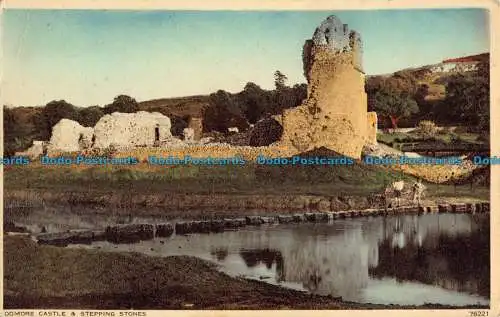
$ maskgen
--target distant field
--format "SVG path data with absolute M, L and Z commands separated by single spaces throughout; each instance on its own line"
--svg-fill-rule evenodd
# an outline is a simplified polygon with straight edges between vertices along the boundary
M 169 115 L 173 115 L 181 117 L 185 116 L 200 117 L 202 116 L 202 111 L 203 107 L 209 104 L 209 95 L 200 95 L 198 96 L 192 96 L 173 98 L 167 98 L 157 99 L 140 102 L 138 105 L 140 110 L 145 111 L 154 111 L 167 110 Z

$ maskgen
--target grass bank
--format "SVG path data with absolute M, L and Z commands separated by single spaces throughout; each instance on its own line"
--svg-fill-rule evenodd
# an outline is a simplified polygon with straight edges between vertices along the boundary
M 196 166 L 192 165 L 160 166 L 153 166 L 143 163 L 132 166 L 106 166 L 88 167 L 66 166 L 43 166 L 35 163 L 29 166 L 12 166 L 4 169 L 4 190 L 28 189 L 63 192 L 77 191 L 82 192 L 105 192 L 111 190 L 131 190 L 135 193 L 181 193 L 204 194 L 312 194 L 323 195 L 340 194 L 366 196 L 372 193 L 379 193 L 391 182 L 401 179 L 412 182 L 415 177 L 381 166 L 372 166 L 363 164 L 328 166 L 263 166 L 252 164 L 241 166 Z M 453 186 L 427 184 L 444 191 Z M 474 186 L 476 188 L 480 191 L 480 187 Z M 469 191 L 463 191 L 464 195 Z
M 383 189 L 391 182 L 401 179 L 412 182 L 414 177 L 380 166 L 373 166 L 362 164 L 330 166 L 260 166 L 253 164 L 241 166 L 152 166 L 143 163 L 133 166 L 112 166 L 86 167 L 64 166 L 43 166 L 35 164 L 25 167 L 15 166 L 4 169 L 4 192 L 5 204 L 32 205 L 33 196 L 50 205 L 84 205 L 106 207 L 123 207 L 127 209 L 162 208 L 162 214 L 176 217 L 175 211 L 188 218 L 199 218 L 208 210 L 218 211 L 224 216 L 234 214 L 239 211 L 247 215 L 250 210 L 261 211 L 267 214 L 279 211 L 304 211 L 317 204 L 318 199 L 330 201 L 331 210 L 363 209 L 376 207 Z M 489 188 L 484 186 L 428 184 L 427 198 L 434 204 L 442 200 L 450 202 L 489 201 Z M 200 210 L 199 216 L 194 210 Z

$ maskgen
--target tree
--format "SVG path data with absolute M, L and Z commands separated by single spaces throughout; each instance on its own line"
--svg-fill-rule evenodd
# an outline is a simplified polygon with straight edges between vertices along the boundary
M 303 100 L 307 98 L 307 84 L 303 83 L 301 84 L 296 84 L 293 86 L 293 90 L 295 97 L 295 101 L 294 106 L 300 106 L 298 105 L 302 104 Z
M 16 138 L 19 133 L 17 128 L 20 127 L 18 120 L 13 110 L 8 108 L 4 106 L 3 111 L 3 117 L 4 139 L 4 156 L 12 156 L 18 150 L 18 146 Z
M 203 130 L 207 132 L 213 131 L 217 131 L 225 133 L 229 127 L 238 127 L 241 131 L 248 128 L 248 123 L 241 111 L 241 109 L 236 98 L 229 93 L 223 90 L 220 90 L 212 94 L 209 97 L 210 104 L 203 109 Z
M 49 140 L 52 132 L 52 127 L 64 118 L 76 121 L 79 121 L 79 113 L 78 108 L 64 100 L 50 101 L 37 116 L 34 120 L 36 127 L 39 133 L 38 138 L 42 140 Z
M 243 91 L 238 96 L 241 102 L 244 113 L 247 119 L 251 123 L 256 123 L 266 112 L 270 107 L 270 103 L 266 92 L 259 86 L 252 82 L 248 82 L 245 86 Z
M 94 106 L 90 107 L 82 108 L 79 112 L 79 122 L 82 126 L 89 127 L 93 127 L 99 120 L 103 115 L 104 117 L 104 112 L 102 108 L 98 106 Z
M 13 110 L 8 108 L 4 106 L 3 109 L 3 119 L 4 137 L 6 138 L 11 135 L 13 135 L 18 125 L 18 121 Z
M 282 73 L 281 71 L 277 70 L 274 74 L 274 81 L 276 90 L 279 90 L 277 91 L 284 89 L 286 86 L 286 81 L 288 80 L 287 76 Z
M 133 113 L 138 111 L 139 110 L 138 103 L 135 99 L 129 96 L 125 95 L 120 95 L 116 97 L 115 96 L 113 103 L 109 104 L 104 107 L 104 113 L 109 114 L 114 112 L 129 113 Z
M 380 90 L 375 93 L 374 100 L 374 110 L 382 115 L 387 116 L 390 120 L 393 128 L 396 129 L 398 121 L 402 118 L 405 118 L 419 112 L 419 108 L 416 102 L 409 94 L 397 92 L 389 88 L 385 88 Z
M 490 106 L 489 99 L 490 95 L 489 78 L 489 63 L 480 63 L 478 66 L 478 71 L 473 73 L 461 73 L 451 76 L 446 85 L 446 105 L 448 106 L 449 114 L 462 122 L 475 126 L 481 131 L 489 132 L 489 122 Z

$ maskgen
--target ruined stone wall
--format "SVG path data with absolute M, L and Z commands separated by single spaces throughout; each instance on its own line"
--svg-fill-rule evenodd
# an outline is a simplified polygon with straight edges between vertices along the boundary
M 193 158 L 204 158 L 208 157 L 217 158 L 225 158 L 238 156 L 249 161 L 253 161 L 260 155 L 267 157 L 288 157 L 298 154 L 295 148 L 279 147 L 274 145 L 257 147 L 247 146 L 232 146 L 228 144 L 213 143 L 209 144 L 194 144 L 190 145 L 182 143 L 176 146 L 152 148 L 139 148 L 131 149 L 128 151 L 121 151 L 115 155 L 118 157 L 126 157 L 131 156 L 135 157 L 140 161 L 147 161 L 148 156 L 172 156 L 181 158 L 186 156 L 190 156 Z
M 103 116 L 97 123 L 94 128 L 95 141 L 94 148 L 106 148 L 112 145 L 118 147 L 153 146 L 167 141 L 172 138 L 171 131 L 171 122 L 169 118 L 157 112 L 152 113 L 142 111 L 135 113 L 115 113 Z
M 351 31 L 350 36 L 349 34 L 350 45 L 353 56 L 353 60 L 352 61 L 354 68 L 358 70 L 359 71 L 364 73 L 362 56 L 363 50 L 362 43 L 361 39 L 360 34 L 355 31 Z
M 306 151 L 317 147 L 324 146 L 345 155 L 359 157 L 365 141 L 367 113 L 367 98 L 364 88 L 364 75 L 352 66 L 352 52 L 340 53 L 332 52 L 323 47 L 315 47 L 314 56 L 310 72 L 310 82 L 308 86 L 308 98 L 302 106 L 285 110 L 282 117 L 284 131 L 281 143 L 295 147 L 300 151 Z
M 26 150 L 21 152 L 16 152 L 15 155 L 18 156 L 26 156 L 33 159 L 37 158 L 44 153 L 47 146 L 45 141 L 40 141 L 34 140 L 32 146 Z
M 47 150 L 48 153 L 53 152 L 75 152 L 81 150 L 83 144 L 89 145 L 91 141 L 93 133 L 93 128 L 81 126 L 79 123 L 68 119 L 61 119 L 52 129 L 52 133 Z
M 194 130 L 194 140 L 200 140 L 202 136 L 203 132 L 202 118 L 195 117 L 191 117 L 188 124 L 188 128 L 190 128 Z
M 377 130 L 378 122 L 378 118 L 376 112 L 368 112 L 367 115 L 367 127 L 366 142 L 369 144 L 377 144 L 377 134 L 378 128 Z

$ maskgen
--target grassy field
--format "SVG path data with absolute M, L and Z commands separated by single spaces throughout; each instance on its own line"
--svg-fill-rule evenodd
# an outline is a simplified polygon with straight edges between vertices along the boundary
M 379 190 L 390 182 L 401 178 L 409 180 L 414 178 L 379 166 L 368 166 L 363 164 L 328 166 L 265 166 L 253 164 L 249 164 L 242 166 L 198 166 L 192 165 L 152 166 L 145 163 L 141 163 L 134 166 L 119 166 L 113 165 L 93 167 L 57 166 L 44 166 L 37 164 L 33 164 L 28 167 L 17 166 L 6 169 L 4 175 L 4 188 L 9 189 L 21 189 L 25 188 L 49 190 L 74 190 L 91 188 L 95 190 L 112 188 L 121 189 L 133 188 L 142 192 L 158 191 L 204 193 L 282 193 L 286 190 L 298 193 L 314 193 L 320 191 L 337 192 L 346 191 L 350 192 L 355 191 L 359 194 Z
M 252 195 L 274 194 L 278 195 L 285 194 L 339 196 L 343 195 L 366 196 L 380 192 L 391 182 L 401 179 L 413 181 L 414 177 L 380 166 L 371 166 L 362 164 L 329 166 L 259 166 L 252 164 L 241 166 L 195 166 L 191 165 L 161 166 L 151 166 L 143 162 L 134 166 L 123 167 L 110 165 L 97 167 L 53 166 L 49 167 L 33 164 L 28 167 L 10 167 L 4 169 L 4 189 L 8 191 L 27 189 L 41 191 L 66 192 L 87 192 L 102 193 L 112 191 L 122 191 L 137 194 L 165 193 L 188 194 L 245 194 Z M 469 185 L 457 186 L 427 184 L 429 188 L 429 196 L 458 196 L 489 199 L 489 188 L 475 186 L 471 192 Z

